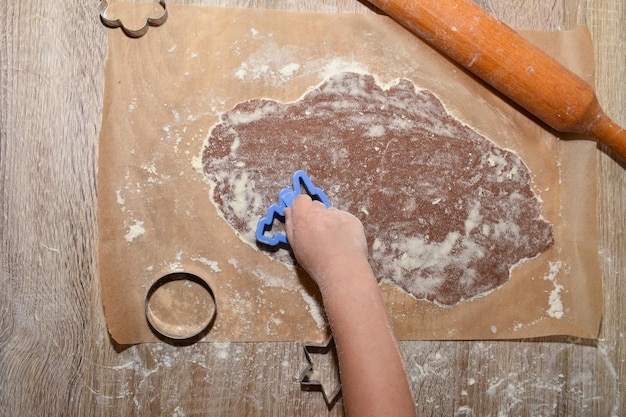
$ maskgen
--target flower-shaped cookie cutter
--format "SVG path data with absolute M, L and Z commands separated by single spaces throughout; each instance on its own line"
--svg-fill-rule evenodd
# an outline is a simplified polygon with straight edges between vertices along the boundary
M 120 28 L 128 37 L 137 38 L 141 37 L 146 34 L 150 27 L 155 27 L 163 25 L 168 17 L 168 13 L 165 0 L 160 0 L 159 4 L 163 9 L 163 14 L 159 17 L 156 18 L 148 17 L 145 24 L 140 29 L 131 29 L 125 26 L 120 18 L 114 19 L 110 19 L 106 17 L 106 11 L 109 5 L 107 0 L 101 0 L 100 5 L 100 19 L 104 25 L 110 28 Z
M 298 170 L 293 174 L 292 183 L 293 188 L 284 188 L 279 193 L 279 203 L 271 205 L 268 209 L 266 215 L 257 222 L 256 239 L 260 242 L 271 247 L 275 247 L 281 244 L 288 244 L 287 236 L 283 233 L 265 234 L 272 229 L 274 220 L 278 220 L 284 223 L 285 212 L 285 208 L 291 207 L 296 196 L 303 193 L 303 188 L 312 199 L 319 200 L 327 207 L 331 206 L 330 202 L 324 192 L 313 184 L 311 180 L 304 171 Z

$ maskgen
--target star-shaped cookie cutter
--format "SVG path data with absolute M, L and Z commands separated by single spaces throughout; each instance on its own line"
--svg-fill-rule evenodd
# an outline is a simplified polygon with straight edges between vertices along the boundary
M 145 24 L 140 29 L 130 29 L 124 25 L 120 19 L 110 19 L 106 17 L 106 11 L 109 5 L 107 0 L 101 0 L 100 5 L 100 19 L 104 25 L 110 28 L 120 28 L 128 37 L 135 38 L 139 38 L 146 34 L 150 27 L 155 27 L 163 25 L 168 17 L 168 13 L 165 0 L 160 0 L 159 3 L 164 11 L 160 17 L 154 18 L 148 17 Z
M 314 199 L 321 201 L 326 207 L 330 207 L 331 203 L 325 194 L 320 188 L 316 187 L 306 173 L 302 170 L 298 170 L 293 174 L 292 183 L 293 188 L 284 188 L 279 193 L 279 203 L 271 205 L 268 209 L 266 215 L 257 222 L 256 239 L 260 242 L 271 247 L 275 247 L 281 244 L 288 244 L 286 235 L 281 233 L 275 233 L 272 235 L 266 235 L 272 228 L 274 220 L 279 220 L 284 222 L 285 212 L 285 208 L 291 207 L 296 196 L 303 193 L 303 189 Z
M 328 407 L 332 407 L 338 398 L 341 392 L 341 385 L 338 374 L 334 386 L 329 387 L 325 386 L 323 382 L 314 378 L 315 370 L 315 366 L 312 355 L 319 354 L 327 355 L 329 353 L 336 355 L 334 340 L 331 335 L 322 343 L 317 343 L 309 342 L 304 344 L 304 352 L 309 365 L 303 370 L 298 378 L 302 390 L 308 390 L 321 391 Z

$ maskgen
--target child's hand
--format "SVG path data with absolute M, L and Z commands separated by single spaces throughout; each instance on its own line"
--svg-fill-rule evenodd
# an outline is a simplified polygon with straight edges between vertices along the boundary
M 367 246 L 362 224 L 357 218 L 346 212 L 326 207 L 318 201 L 312 201 L 308 195 L 299 195 L 294 201 L 291 209 L 285 209 L 287 238 L 298 261 L 319 286 L 325 309 L 337 348 L 341 377 L 346 416 L 406 416 L 415 417 L 415 408 L 403 363 L 391 327 L 383 297 L 367 260 Z
M 289 243 L 299 263 L 316 282 L 322 291 L 327 287 L 337 273 L 352 268 L 362 262 L 367 263 L 367 244 L 362 224 L 356 217 L 346 212 L 333 208 L 326 208 L 320 201 L 312 201 L 308 195 L 302 193 L 294 201 L 292 207 L 285 210 L 286 220 L 286 231 Z

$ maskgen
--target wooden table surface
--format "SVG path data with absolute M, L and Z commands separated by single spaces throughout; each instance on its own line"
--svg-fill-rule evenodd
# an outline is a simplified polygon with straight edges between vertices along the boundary
M 138 415 L 191 416 L 300 416 L 343 415 L 341 402 L 329 410 L 319 393 L 302 392 L 295 378 L 306 363 L 300 343 L 202 344 L 181 348 L 156 343 L 117 350 L 108 337 L 101 304 L 97 264 L 97 166 L 108 30 L 99 23 L 97 0 L 0 0 L 0 416 L 115 416 Z M 601 337 L 597 342 L 559 338 L 497 342 L 401 342 L 419 415 L 454 416 L 616 416 L 626 414 L 626 339 L 626 269 L 624 220 L 626 216 L 626 166 L 599 147 L 598 200 L 601 262 L 603 271 L 605 308 Z M 621 125 L 626 125 L 626 4 L 623 0 L 479 0 L 480 5 L 517 29 L 565 30 L 581 23 L 590 27 L 595 47 L 597 93 L 605 111 Z M 354 0 L 246 0 L 177 1 L 222 6 L 261 7 L 341 13 L 372 13 L 365 5 Z

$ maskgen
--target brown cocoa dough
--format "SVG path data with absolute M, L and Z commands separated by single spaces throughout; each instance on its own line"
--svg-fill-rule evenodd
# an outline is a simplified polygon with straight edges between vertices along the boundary
M 276 200 L 280 189 L 291 185 L 291 175 L 298 169 L 305 169 L 317 187 L 323 189 L 335 207 L 351 212 L 360 218 L 365 227 L 372 267 L 377 277 L 393 283 L 416 298 L 447 306 L 491 292 L 509 280 L 511 268 L 523 261 L 537 256 L 553 245 L 552 226 L 541 217 L 542 205 L 532 189 L 530 172 L 517 154 L 499 147 L 450 115 L 437 97 L 427 90 L 418 90 L 411 81 L 403 79 L 386 86 L 379 85 L 373 75 L 347 72 L 334 75 L 291 104 L 267 99 L 255 99 L 240 103 L 224 114 L 210 132 L 202 156 L 204 175 L 212 186 L 211 197 L 220 214 L 249 244 L 256 246 L 255 233 L 257 221 Z M 267 253 L 288 263 L 294 261 L 285 250 Z

